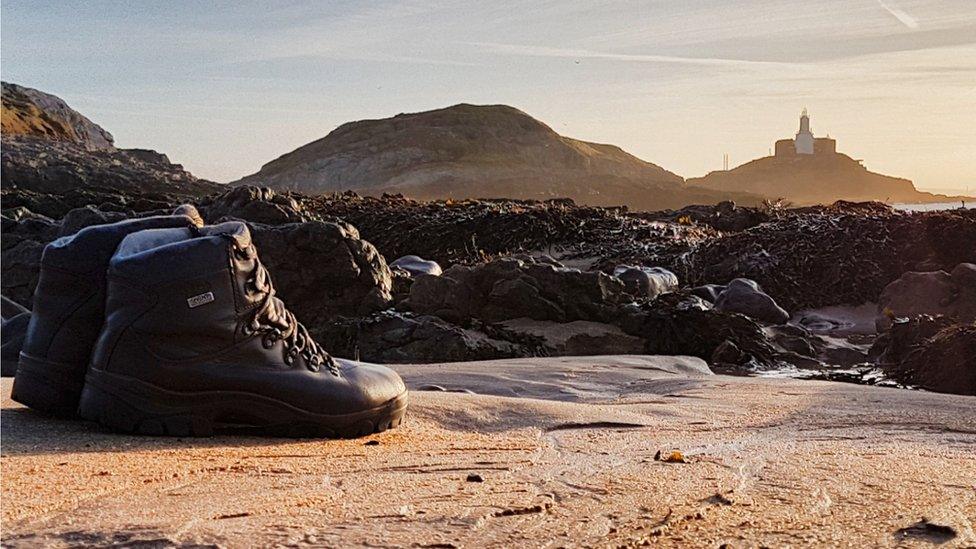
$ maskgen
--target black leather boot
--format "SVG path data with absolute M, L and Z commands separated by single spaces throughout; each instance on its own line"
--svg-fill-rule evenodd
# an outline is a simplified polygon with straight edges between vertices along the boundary
M 398 426 L 405 412 L 408 394 L 400 377 L 387 367 L 334 359 L 318 345 L 278 298 L 243 222 L 230 222 L 198 229 L 156 229 L 133 234 L 122 241 L 109 267 L 105 326 L 96 346 L 80 404 L 80 415 L 117 430 L 159 435 L 206 436 L 219 429 L 287 436 L 354 437 Z
M 106 272 L 110 259 L 122 239 L 131 233 L 152 228 L 193 226 L 199 218 L 194 207 L 189 206 L 179 212 L 196 214 L 196 220 L 189 215 L 158 216 L 87 227 L 73 235 L 62 237 L 46 246 L 42 255 L 39 280 L 34 293 L 32 313 L 19 359 L 12 390 L 12 399 L 36 410 L 61 416 L 75 416 L 93 346 L 104 323 Z

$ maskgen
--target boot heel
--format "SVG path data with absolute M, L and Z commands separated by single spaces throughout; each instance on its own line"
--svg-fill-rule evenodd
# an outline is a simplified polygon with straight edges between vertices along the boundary
M 104 426 L 116 431 L 149 435 L 189 436 L 200 437 L 213 436 L 213 421 L 196 415 L 150 412 L 143 407 L 101 387 L 89 377 L 81 394 L 78 412 L 82 418 L 99 423 Z
M 85 365 L 68 364 L 44 360 L 21 352 L 11 394 L 13 400 L 40 412 L 61 417 L 74 417 L 78 410 L 79 401 L 84 383 Z

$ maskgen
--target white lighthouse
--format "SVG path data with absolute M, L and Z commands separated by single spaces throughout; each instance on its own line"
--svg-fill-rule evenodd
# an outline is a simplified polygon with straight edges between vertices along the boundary
M 814 137 L 810 129 L 808 112 L 805 107 L 800 117 L 800 126 L 794 140 L 795 146 L 795 151 L 798 155 L 803 154 L 810 155 L 814 154 Z

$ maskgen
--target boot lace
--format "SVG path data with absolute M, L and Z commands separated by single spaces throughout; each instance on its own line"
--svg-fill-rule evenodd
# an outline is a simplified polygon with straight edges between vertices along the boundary
M 245 336 L 260 332 L 262 339 L 262 345 L 269 350 L 280 340 L 284 342 L 284 362 L 291 366 L 298 357 L 302 357 L 308 369 L 317 373 L 324 366 L 336 377 L 340 376 L 338 366 L 332 356 L 321 347 L 309 334 L 305 326 L 299 322 L 292 312 L 288 311 L 283 302 L 275 296 L 275 291 L 268 272 L 260 262 L 247 250 L 238 250 L 255 260 L 256 267 L 247 281 L 248 289 L 264 296 L 251 317 L 241 328 Z

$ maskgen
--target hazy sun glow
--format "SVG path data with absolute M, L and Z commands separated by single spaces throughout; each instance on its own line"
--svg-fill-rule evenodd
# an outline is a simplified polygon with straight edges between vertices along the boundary
M 113 133 L 120 146 L 157 148 L 199 176 L 225 182 L 256 171 L 263 163 L 323 135 L 343 122 L 442 107 L 460 102 L 513 104 L 565 135 L 614 144 L 688 178 L 721 168 L 725 152 L 733 165 L 767 154 L 774 140 L 794 135 L 800 109 L 809 107 L 814 134 L 836 137 L 839 150 L 862 160 L 874 171 L 913 179 L 920 188 L 956 192 L 976 189 L 976 8 L 971 1 L 889 0 L 690 2 L 422 2 L 95 2 L 50 4 L 27 0 L 7 0 L 2 4 L 2 78 L 58 95 Z

